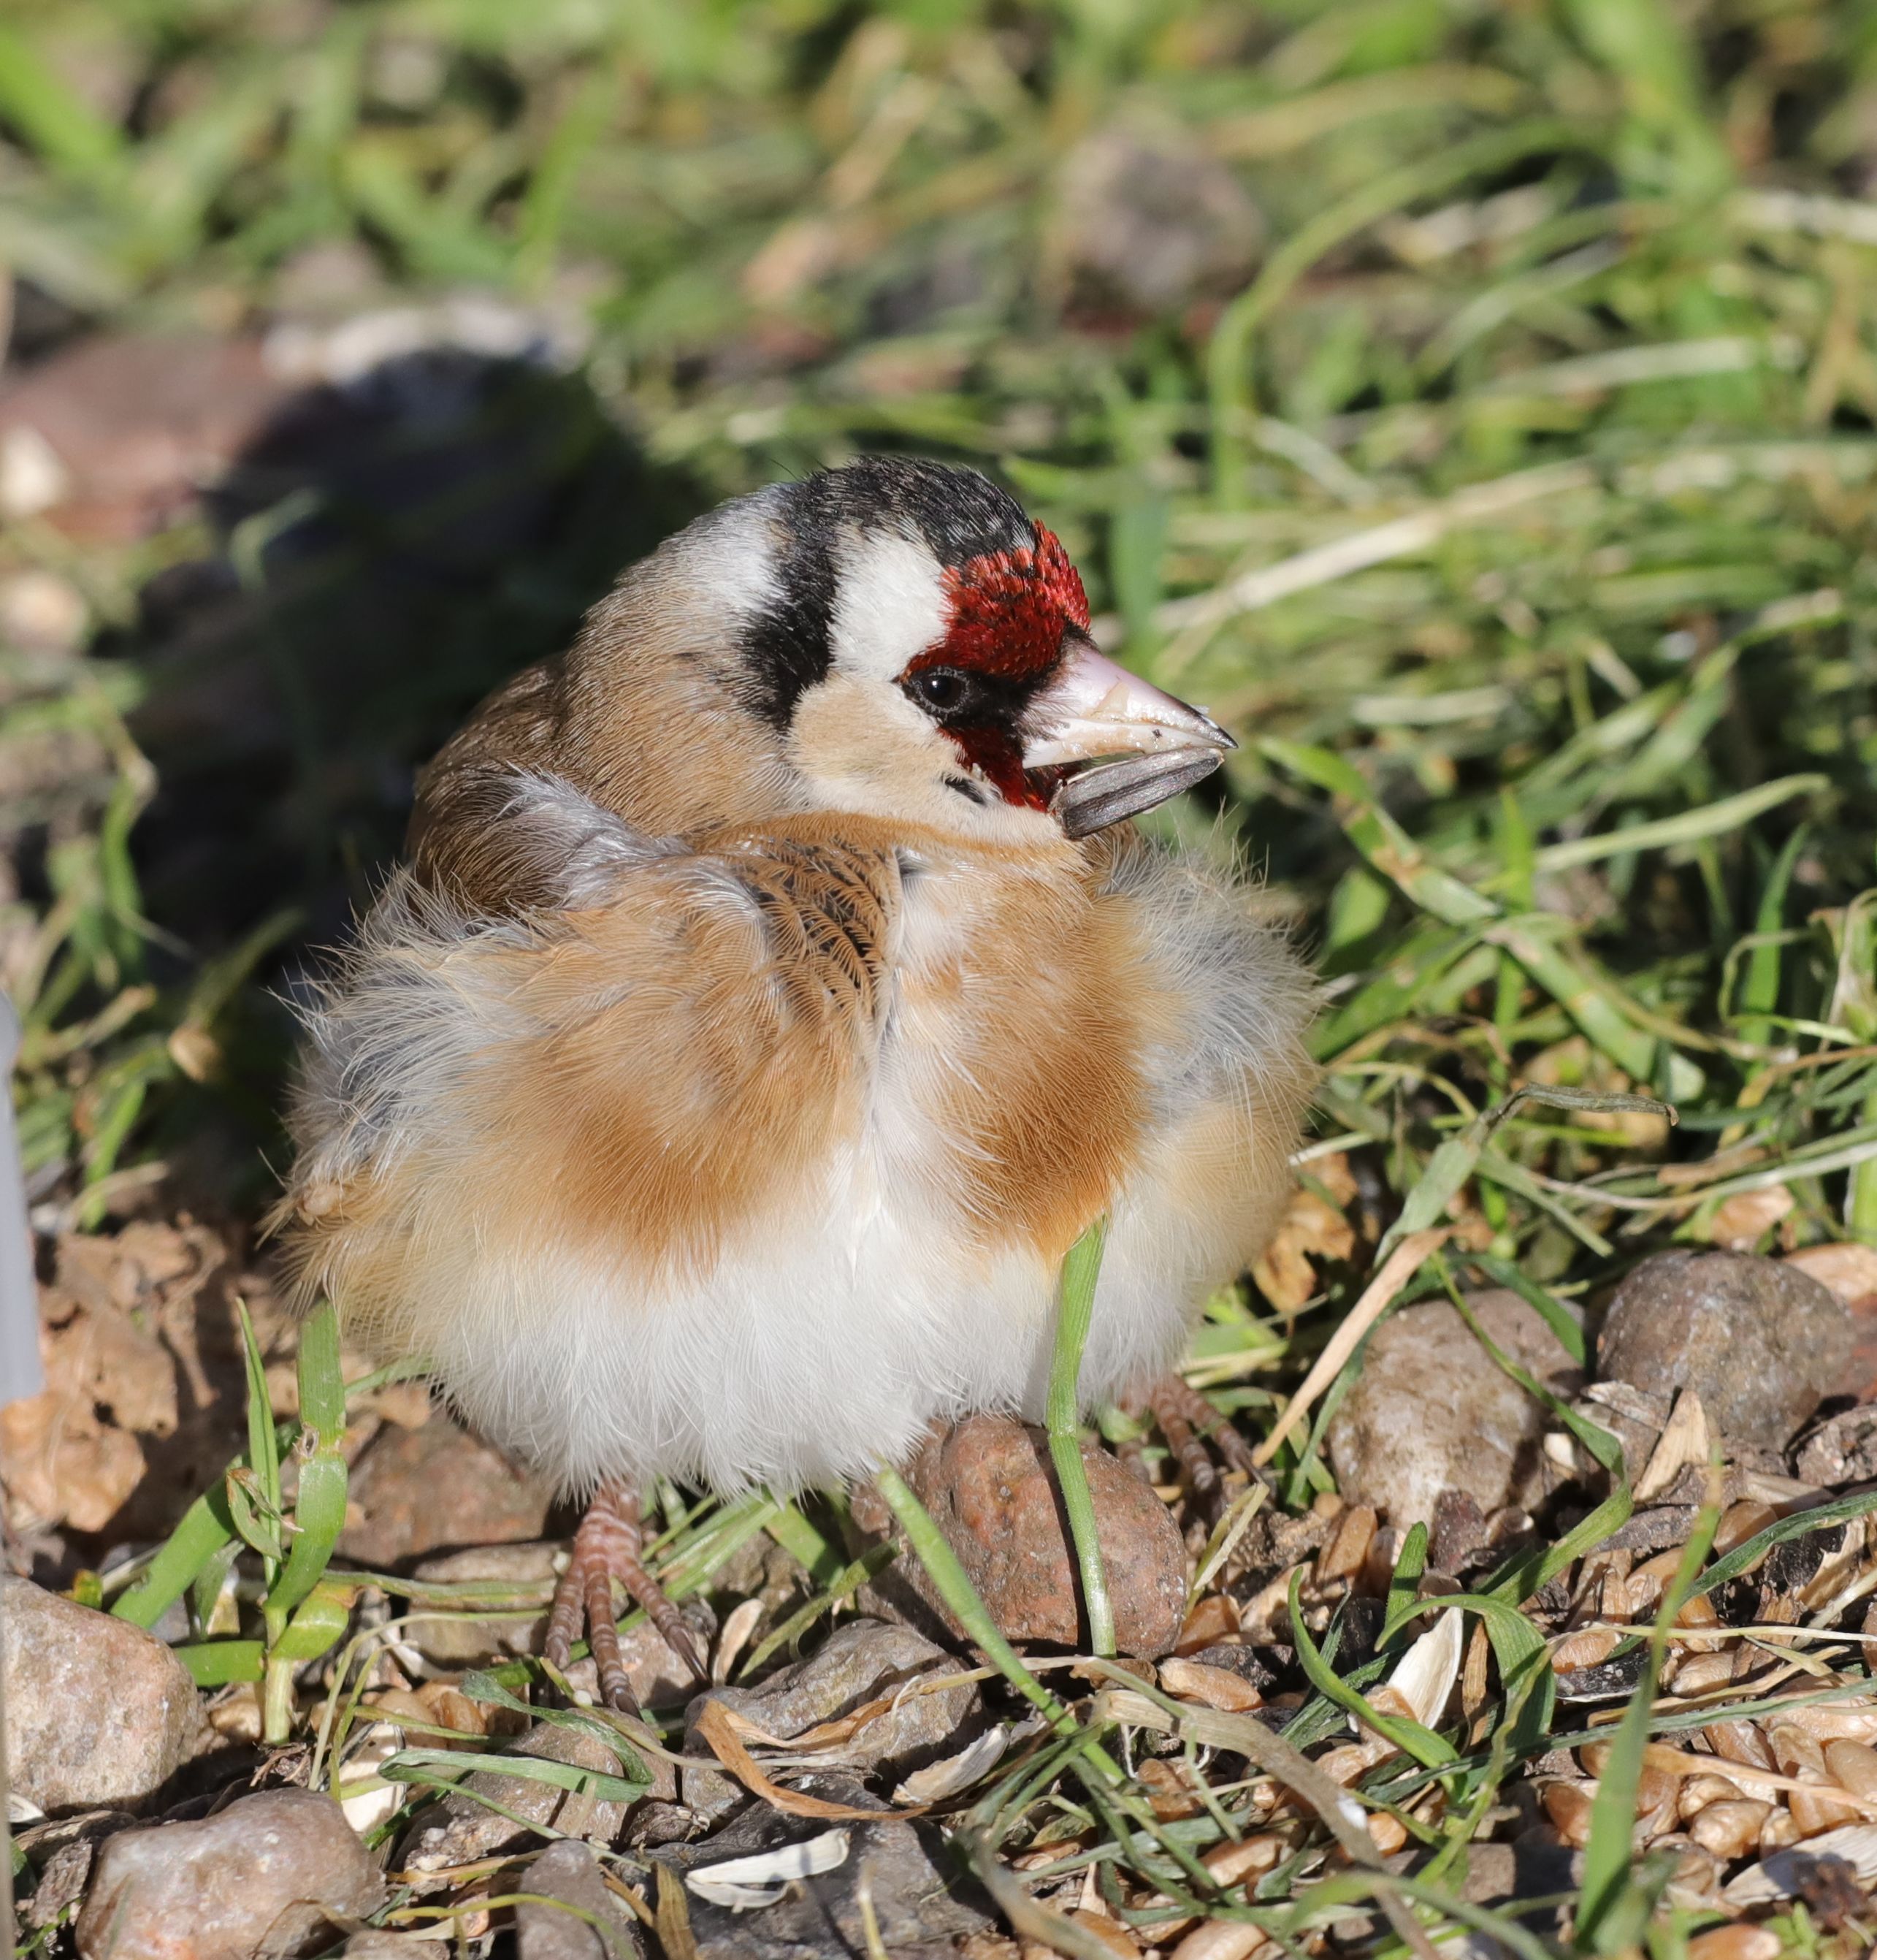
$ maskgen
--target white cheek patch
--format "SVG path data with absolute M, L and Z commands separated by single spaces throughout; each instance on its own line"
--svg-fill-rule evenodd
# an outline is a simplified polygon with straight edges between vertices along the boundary
M 898 676 L 912 660 L 941 641 L 948 625 L 950 609 L 941 568 L 927 546 L 908 539 L 887 533 L 876 533 L 847 540 L 839 557 L 835 607 L 831 623 L 831 650 L 835 669 L 853 676 L 891 682 Z

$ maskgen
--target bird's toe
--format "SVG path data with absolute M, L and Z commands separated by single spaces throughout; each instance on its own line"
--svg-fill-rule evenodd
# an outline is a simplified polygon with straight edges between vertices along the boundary
M 706 1678 L 705 1667 L 691 1633 L 673 1603 L 643 1563 L 640 1506 L 636 1492 L 621 1484 L 608 1484 L 597 1491 L 576 1531 L 569 1562 L 557 1586 L 544 1644 L 545 1657 L 564 1671 L 583 1628 L 595 1666 L 600 1700 L 608 1707 L 635 1717 L 640 1712 L 619 1640 L 612 1589 L 616 1579 L 634 1603 L 643 1609 L 669 1647 L 699 1680 Z

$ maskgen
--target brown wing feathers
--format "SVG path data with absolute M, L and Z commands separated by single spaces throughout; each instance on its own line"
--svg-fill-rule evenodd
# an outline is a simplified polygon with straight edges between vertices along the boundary
M 824 1003 L 870 1023 L 879 1006 L 887 941 L 898 883 L 897 860 L 890 850 L 853 847 L 833 836 L 800 834 L 819 827 L 804 820 L 750 841 L 747 847 L 723 846 L 724 859 L 761 911 L 771 950 L 771 972 L 793 1000 L 811 1010 Z
M 846 848 L 830 838 L 703 841 L 697 851 L 664 858 L 624 883 L 615 902 L 564 916 L 567 936 L 527 985 L 532 1005 L 545 1010 L 553 1032 L 513 1052 L 491 1085 L 501 1126 L 534 1186 L 516 1204 L 538 1208 L 547 1188 L 555 1213 L 610 1249 L 627 1244 L 647 1259 L 704 1260 L 731 1224 L 786 1203 L 856 1119 L 860 1077 L 881 996 L 881 959 L 898 877 L 891 853 Z
M 707 1261 L 731 1223 L 786 1202 L 856 1116 L 860 1074 L 872 1046 L 900 875 L 891 847 L 839 837 L 827 819 L 805 819 L 681 842 L 645 838 L 561 782 L 492 771 L 460 807 L 485 812 L 472 871 L 479 890 L 500 892 L 519 915 L 495 929 L 434 930 L 435 897 L 394 888 L 367 928 L 332 1012 L 316 1027 L 316 1069 L 302 1101 L 321 1112 L 326 1147 L 305 1156 L 285 1211 L 300 1226 L 306 1267 L 332 1284 L 345 1267 L 392 1287 L 399 1256 L 380 1240 L 400 1220 L 446 1203 L 461 1214 L 526 1236 L 557 1229 L 611 1258 L 627 1252 L 653 1264 Z M 372 1098 L 369 1131 L 337 1132 L 329 1113 L 358 1082 L 399 1083 L 411 1087 Z M 400 982 L 398 1010 L 362 1020 L 343 1006 L 386 992 L 388 978 Z M 427 1058 L 421 1070 L 408 1065 L 420 1042 Z

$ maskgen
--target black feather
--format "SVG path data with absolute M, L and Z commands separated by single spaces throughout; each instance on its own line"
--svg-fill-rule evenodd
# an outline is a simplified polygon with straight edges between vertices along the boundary
M 745 640 L 751 705 L 777 727 L 786 727 L 802 692 L 826 678 L 831 660 L 830 635 L 838 582 L 837 552 L 842 536 L 887 532 L 922 538 L 942 565 L 953 568 L 983 555 L 1028 548 L 1035 542 L 1031 520 L 1008 495 L 976 472 L 918 459 L 867 457 L 786 486 L 782 498 L 789 540 L 776 570 L 782 599 L 748 625 Z

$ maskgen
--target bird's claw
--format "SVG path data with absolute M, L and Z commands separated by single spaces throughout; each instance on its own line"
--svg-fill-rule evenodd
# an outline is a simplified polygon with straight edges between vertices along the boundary
M 1241 1471 L 1250 1478 L 1262 1481 L 1251 1448 L 1225 1415 L 1177 1374 L 1169 1374 L 1129 1406 L 1130 1414 L 1150 1415 L 1163 1437 L 1193 1497 L 1204 1506 L 1216 1506 L 1222 1494 L 1215 1456 L 1227 1470 Z M 1129 1459 L 1139 1474 L 1145 1475 L 1137 1445 Z
M 670 1599 L 643 1564 L 640 1508 L 636 1493 L 623 1485 L 609 1483 L 598 1491 L 576 1530 L 567 1567 L 556 1586 L 543 1651 L 554 1666 L 564 1671 L 583 1624 L 595 1665 L 601 1701 L 620 1712 L 635 1715 L 640 1713 L 624 1661 L 613 1606 L 612 1583 L 616 1578 L 636 1604 L 643 1608 L 668 1645 L 700 1681 L 706 1671 L 689 1630 Z

